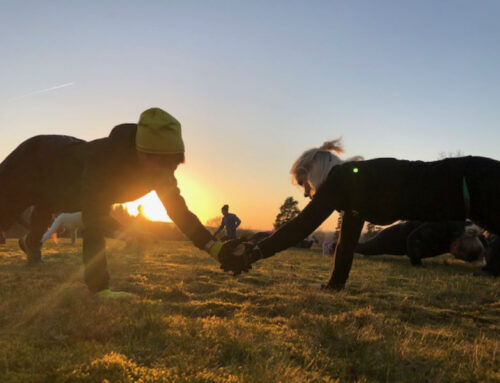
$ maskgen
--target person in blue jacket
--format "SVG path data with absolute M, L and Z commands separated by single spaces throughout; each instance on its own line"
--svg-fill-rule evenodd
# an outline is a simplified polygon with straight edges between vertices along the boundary
M 223 213 L 223 218 L 220 226 L 214 234 L 214 236 L 218 236 L 216 235 L 226 227 L 226 235 L 223 239 L 236 239 L 236 231 L 237 227 L 241 224 L 241 221 L 235 214 L 229 213 L 229 207 L 226 203 L 221 209 L 222 215 Z

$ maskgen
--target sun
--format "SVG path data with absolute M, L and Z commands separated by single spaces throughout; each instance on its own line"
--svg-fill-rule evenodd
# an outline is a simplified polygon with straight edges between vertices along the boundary
M 162 203 L 158 197 L 155 191 L 153 191 L 134 201 L 123 204 L 129 214 L 135 216 L 139 215 L 139 211 L 138 207 L 142 204 L 144 216 L 151 221 L 172 222 L 172 221 L 168 216 L 164 207 Z

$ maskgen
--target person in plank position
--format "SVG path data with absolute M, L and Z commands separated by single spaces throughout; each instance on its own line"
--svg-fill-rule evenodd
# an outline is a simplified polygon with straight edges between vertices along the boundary
M 136 199 L 153 190 L 157 192 L 170 217 L 180 229 L 198 248 L 206 250 L 212 257 L 219 261 L 230 255 L 237 245 L 236 241 L 221 242 L 216 240 L 187 207 L 178 187 L 174 173 L 178 166 L 184 162 L 185 156 L 180 123 L 172 116 L 160 108 L 151 108 L 142 113 L 137 123 L 126 123 L 114 127 L 109 136 L 88 142 L 74 137 L 59 135 L 42 135 L 33 137 L 20 144 L 0 165 L 0 231 L 6 231 L 17 218 L 23 210 L 30 206 L 34 206 L 28 234 L 20 240 L 20 247 L 26 253 L 28 264 L 35 265 L 41 263 L 41 240 L 51 221 L 52 214 L 59 212 L 82 212 L 82 221 L 85 228 L 83 235 L 83 260 L 85 265 L 84 278 L 91 293 L 99 293 L 102 297 L 120 297 L 119 293 L 109 290 L 109 276 L 106 259 L 104 235 L 108 231 L 113 231 L 120 226 L 110 215 L 110 207 L 115 203 L 122 203 Z

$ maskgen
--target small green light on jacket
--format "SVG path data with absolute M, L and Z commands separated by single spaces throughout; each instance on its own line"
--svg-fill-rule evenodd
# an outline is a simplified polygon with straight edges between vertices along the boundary
M 353 173 L 358 173 L 359 171 L 360 170 L 356 167 L 352 169 L 353 171 Z

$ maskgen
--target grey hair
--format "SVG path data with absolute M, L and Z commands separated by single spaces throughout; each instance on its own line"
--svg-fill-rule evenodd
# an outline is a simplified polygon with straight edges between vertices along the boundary
M 325 180 L 332 167 L 339 165 L 345 162 L 354 161 L 360 161 L 365 159 L 361 156 L 352 157 L 344 161 L 336 154 L 340 154 L 344 153 L 342 142 L 342 137 L 337 138 L 337 139 L 329 141 L 325 141 L 320 147 L 307 150 L 295 161 L 290 170 L 293 177 L 292 182 L 297 184 L 297 175 L 306 173 L 314 189 L 317 189 L 321 183 Z
M 464 235 L 468 237 L 476 237 L 482 234 L 483 230 L 478 226 L 474 224 L 469 224 L 471 225 L 466 226 L 464 230 Z

